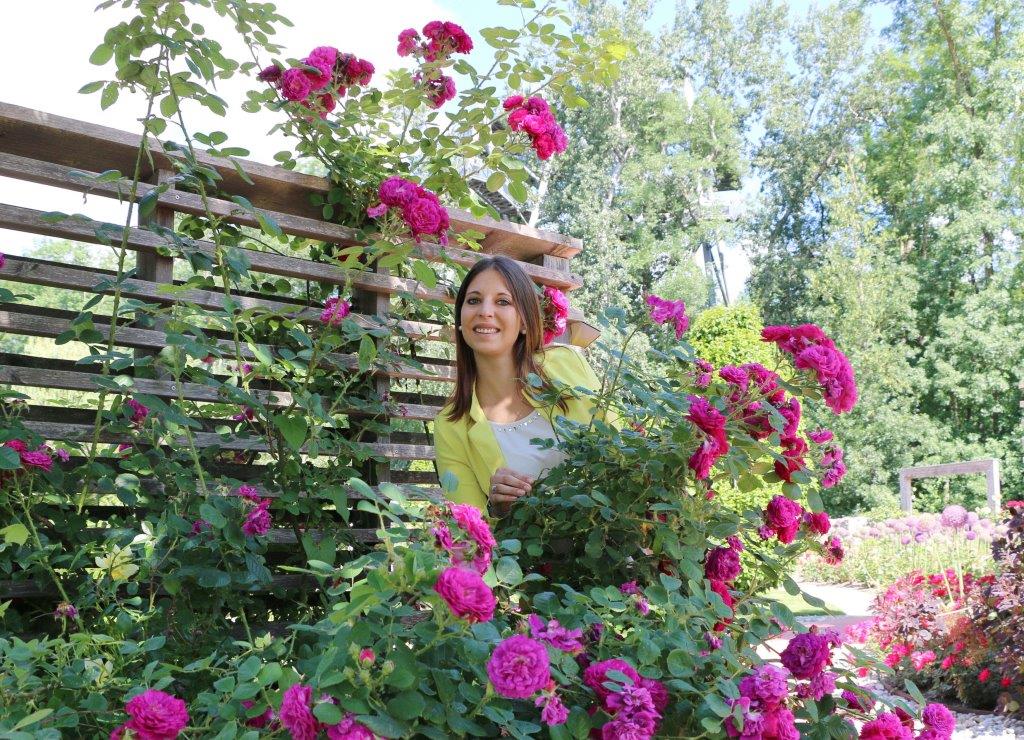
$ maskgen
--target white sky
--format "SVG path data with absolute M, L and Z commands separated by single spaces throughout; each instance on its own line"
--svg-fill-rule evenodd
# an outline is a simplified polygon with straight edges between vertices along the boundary
M 141 96 L 123 95 L 110 109 L 100 111 L 98 94 L 80 95 L 77 91 L 86 83 L 111 76 L 112 66 L 96 67 L 88 63 L 90 53 L 102 40 L 105 31 L 127 16 L 119 7 L 95 13 L 96 0 L 39 0 L 5 3 L 5 20 L 0 26 L 0 69 L 5 70 L 0 85 L 0 101 L 137 133 L 144 103 Z M 329 44 L 374 62 L 376 69 L 375 79 L 404 62 L 395 51 L 397 32 L 407 27 L 419 27 L 436 18 L 461 22 L 478 41 L 478 26 L 502 21 L 495 19 L 475 24 L 455 10 L 461 3 L 426 0 L 377 0 L 367 4 L 334 0 L 278 0 L 278 11 L 294 23 L 293 28 L 282 27 L 275 40 L 284 47 L 284 56 L 303 57 L 314 45 Z M 217 93 L 229 103 L 227 117 L 218 117 L 198 106 L 184 107 L 186 123 L 195 131 L 221 130 L 231 135 L 227 145 L 249 148 L 251 159 L 270 163 L 275 152 L 289 147 L 283 136 L 267 137 L 267 131 L 276 120 L 267 114 L 248 114 L 239 107 L 252 81 L 239 77 L 223 82 Z M 84 203 L 80 194 L 0 177 L 0 202 L 49 211 L 78 212 L 103 221 L 123 222 L 124 216 L 119 203 L 95 196 Z M 749 262 L 739 247 L 724 247 L 729 293 L 736 298 L 749 272 Z M 227 57 L 245 59 L 241 45 L 230 45 L 235 33 L 224 23 L 218 23 L 212 10 L 199 17 L 198 8 L 192 12 L 212 36 L 224 43 Z M 40 237 L 0 229 L 0 253 L 21 254 Z M 483 15 L 479 6 L 470 6 L 474 21 Z M 495 0 L 471 0 L 484 3 Z M 170 127 L 166 136 L 173 138 Z

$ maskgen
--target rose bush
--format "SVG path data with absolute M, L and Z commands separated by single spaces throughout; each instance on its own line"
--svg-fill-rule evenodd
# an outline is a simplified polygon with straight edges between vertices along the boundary
M 180 288 L 218 296 L 202 306 L 183 300 L 166 307 L 125 300 L 127 229 L 120 236 L 107 334 L 96 328 L 89 305 L 57 341 L 87 347 L 80 362 L 98 369 L 94 433 L 52 449 L 26 422 L 25 395 L 3 390 L 0 501 L 5 513 L 0 568 L 16 587 L 33 587 L 43 596 L 0 604 L 0 731 L 6 736 L 220 737 L 369 738 L 480 736 L 649 737 L 654 735 L 843 736 L 868 715 L 836 702 L 834 693 L 853 684 L 834 663 L 835 635 L 798 634 L 783 651 L 783 669 L 767 667 L 753 648 L 795 624 L 789 611 L 758 596 L 764 587 L 784 580 L 795 557 L 810 549 L 836 560 L 842 546 L 823 537 L 821 486 L 842 474 L 837 446 L 799 433 L 801 400 L 820 399 L 839 414 L 856 400 L 852 369 L 817 326 L 775 327 L 764 336 L 790 355 L 797 374 L 784 377 L 757 362 L 715 371 L 682 340 L 689 323 L 683 303 L 653 299 L 651 321 L 669 325 L 677 343 L 659 356 L 668 374 L 646 378 L 608 338 L 609 383 L 594 399 L 604 418 L 586 427 L 559 426 L 560 443 L 570 456 L 497 531 L 473 509 L 409 500 L 397 486 L 366 484 L 376 461 L 364 437 L 416 428 L 380 419 L 399 410 L 369 372 L 409 362 L 416 346 L 395 319 L 448 321 L 447 305 L 400 293 L 391 315 L 355 320 L 350 285 L 299 285 L 250 271 L 251 251 L 283 251 L 349 269 L 386 269 L 435 289 L 454 273 L 414 255 L 418 242 L 474 247 L 479 234 L 449 234 L 448 205 L 488 212 L 469 179 L 487 171 L 486 187 L 527 200 L 525 157 L 548 158 L 569 146 L 554 111 L 579 103 L 572 81 L 610 78 L 630 45 L 612 36 L 595 45 L 563 29 L 559 7 L 525 2 L 523 28 L 482 31 L 500 59 L 482 75 L 462 58 L 474 41 L 454 23 L 439 21 L 398 33 L 398 50 L 413 62 L 378 89 L 372 62 L 326 44 L 285 62 L 269 36 L 284 19 L 263 3 L 140 3 L 132 19 L 109 30 L 91 60 L 116 65 L 112 78 L 87 85 L 106 109 L 123 93 L 143 93 L 146 102 L 139 162 L 157 141 L 170 159 L 174 176 L 142 194 L 138 175 L 99 174 L 146 217 L 169 186 L 197 196 L 204 208 L 169 227 L 149 226 L 188 272 Z M 225 145 L 227 134 L 191 132 L 181 111 L 184 103 L 225 111 L 213 83 L 240 72 L 259 83 L 242 108 L 281 119 L 276 126 L 297 142 L 276 160 L 289 169 L 307 158 L 323 169 L 332 187 L 315 202 L 323 218 L 351 229 L 351 246 L 293 237 L 245 198 L 218 190 L 221 177 L 195 145 L 228 167 L 245 151 Z M 763 511 L 734 511 L 716 500 L 715 485 L 779 484 L 782 494 Z M 204 10 L 227 16 L 253 58 L 240 64 L 195 30 Z M 125 315 L 167 338 L 160 353 L 137 356 L 114 341 Z M 565 330 L 565 297 L 550 292 L 546 328 L 553 337 Z M 146 394 L 133 381 L 159 379 L 176 388 L 176 396 Z M 208 205 L 211 198 L 235 204 L 246 228 Z M 629 333 L 619 311 L 602 321 L 609 334 Z M 381 544 L 367 547 L 348 526 L 374 530 Z M 246 303 L 248 293 L 273 296 L 287 308 Z M 460 94 L 448 68 L 473 82 Z M 163 140 L 170 120 L 185 143 Z

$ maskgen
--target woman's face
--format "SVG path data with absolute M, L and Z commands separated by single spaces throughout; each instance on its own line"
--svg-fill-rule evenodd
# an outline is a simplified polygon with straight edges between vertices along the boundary
M 475 277 L 469 285 L 459 319 L 463 338 L 477 356 L 494 356 L 511 355 L 513 347 L 523 328 L 523 323 L 510 291 L 499 271 L 489 268 Z

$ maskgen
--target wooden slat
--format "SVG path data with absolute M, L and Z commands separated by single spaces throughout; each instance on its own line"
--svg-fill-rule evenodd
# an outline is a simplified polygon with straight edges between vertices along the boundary
M 42 158 L 49 162 L 83 170 L 100 171 L 113 168 L 125 173 L 132 172 L 141 137 L 136 134 L 0 102 L 0 150 L 23 157 Z M 329 187 L 326 179 L 245 160 L 236 160 L 252 181 L 252 186 L 239 176 L 230 160 L 213 157 L 201 151 L 197 155 L 198 160 L 217 169 L 223 179 L 222 186 L 229 192 L 247 197 L 256 207 L 314 218 L 318 217 L 318 209 L 309 201 L 312 194 L 326 195 Z M 448 209 L 455 232 L 470 230 L 483 232 L 485 252 L 502 251 L 521 260 L 529 260 L 545 254 L 569 258 L 577 254 L 583 246 L 578 239 L 521 225 L 472 215 L 457 209 Z M 163 154 L 157 142 L 152 141 L 153 164 L 156 169 L 171 167 L 170 159 Z M 153 175 L 146 160 L 143 180 Z
M 115 279 L 116 273 L 89 267 L 69 266 L 46 260 L 9 255 L 0 277 L 15 282 L 111 295 L 114 291 L 113 287 L 97 292 L 95 287 L 102 281 Z M 224 294 L 217 291 L 193 289 L 169 291 L 159 283 L 151 282 L 135 277 L 125 282 L 121 289 L 122 296 L 167 305 L 185 302 L 210 310 L 224 310 Z M 242 310 L 262 308 L 304 322 L 318 321 L 322 308 L 284 301 L 235 293 L 231 299 Z M 410 338 L 440 341 L 452 341 L 451 327 L 438 324 L 400 320 L 393 324 Z M 348 316 L 363 328 L 376 328 L 386 326 L 374 317 L 353 313 Z
M 61 310 L 0 303 L 0 332 L 6 331 L 15 334 L 54 338 L 70 329 L 72 320 L 77 314 Z M 455 382 L 455 372 L 452 367 L 423 363 L 425 371 L 403 363 L 385 362 L 379 358 L 374 365 L 373 373 L 395 378 L 430 380 L 441 382 Z M 115 343 L 120 346 L 147 349 L 161 349 L 167 344 L 164 332 L 126 326 L 122 324 L 115 330 Z M 324 361 L 344 370 L 357 370 L 359 365 L 357 355 L 329 354 L 323 357 Z M 106 337 L 109 330 L 108 317 L 94 317 L 93 326 Z M 221 339 L 216 341 L 217 346 L 229 352 L 235 351 L 232 340 Z M 241 354 L 244 359 L 253 359 L 255 354 L 246 347 L 242 347 Z M 263 349 L 272 354 L 274 349 L 265 345 Z
M 116 183 L 91 182 L 88 177 L 99 174 L 0 152 L 0 175 L 101 196 L 121 199 L 127 196 Z M 236 224 L 259 228 L 261 224 L 256 217 L 232 201 L 209 197 L 204 199 L 200 195 L 171 189 L 159 194 L 157 204 L 158 208 L 196 215 L 212 214 Z M 273 220 L 287 234 L 348 246 L 360 244 L 359 231 L 317 218 L 299 216 L 277 211 L 263 210 L 264 215 Z M 441 261 L 447 259 L 469 268 L 487 254 L 454 247 L 442 247 L 429 242 L 421 242 L 413 247 L 413 254 L 430 261 Z M 582 287 L 582 281 L 567 270 L 553 268 L 543 263 L 533 264 L 524 262 L 521 266 L 537 282 L 569 291 Z M 136 193 L 141 197 L 157 187 L 151 183 L 139 182 Z
M 26 427 L 45 439 L 78 442 L 92 441 L 94 428 L 92 424 L 76 424 L 29 420 L 24 423 Z M 401 460 L 434 459 L 434 448 L 428 445 L 410 444 L 360 443 L 360 447 L 370 454 L 388 459 Z M 217 447 L 224 450 L 234 450 L 264 452 L 268 450 L 266 443 L 260 438 L 249 439 L 239 438 L 224 440 L 219 434 L 212 432 L 196 432 L 191 435 L 197 448 L 202 449 Z M 134 441 L 131 435 L 106 432 L 101 432 L 100 442 L 114 444 L 130 443 Z M 166 441 L 175 446 L 181 446 L 187 444 L 184 437 Z M 328 451 L 321 452 L 326 455 Z
M 357 270 L 346 270 L 324 263 L 317 263 L 305 259 L 252 250 L 243 250 L 253 271 L 287 277 L 328 283 L 343 286 L 347 284 L 376 293 L 393 293 L 406 292 L 422 298 L 454 303 L 454 296 L 442 287 L 428 288 L 418 281 Z M 43 211 L 0 203 L 0 228 L 95 244 L 105 243 L 96 233 L 101 232 L 107 240 L 120 243 L 123 226 L 73 218 L 50 222 L 42 218 Z M 126 246 L 132 250 L 154 252 L 176 248 L 166 238 L 154 232 L 137 228 L 129 228 Z M 211 242 L 186 240 L 193 250 L 215 260 L 215 247 Z

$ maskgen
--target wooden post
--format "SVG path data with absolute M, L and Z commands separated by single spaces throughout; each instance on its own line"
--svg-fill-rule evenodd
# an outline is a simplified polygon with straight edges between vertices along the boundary
M 911 477 L 907 473 L 907 469 L 902 469 L 899 474 L 899 481 L 900 501 L 901 509 L 909 514 L 912 510 L 912 488 Z
M 160 284 L 173 284 L 173 273 L 174 261 L 173 257 L 160 255 L 152 251 L 136 251 L 136 273 L 139 278 Z M 140 227 L 152 225 L 173 230 L 175 211 L 167 207 L 158 204 L 152 213 L 146 216 L 139 215 L 138 222 Z M 150 180 L 155 185 L 169 182 L 173 176 L 173 171 L 160 168 Z M 154 355 L 158 351 L 150 349 L 136 349 L 135 353 L 136 357 Z M 152 328 L 162 332 L 166 325 L 166 320 L 157 320 Z M 173 181 L 168 188 L 174 189 Z
M 986 471 L 987 497 L 990 510 L 995 514 L 999 513 L 1001 506 L 1001 494 L 999 464 L 998 459 L 993 459 L 991 467 Z
M 386 321 L 390 313 L 390 293 L 376 293 L 364 290 L 354 290 L 352 296 L 353 311 L 377 317 Z M 374 485 L 391 481 L 391 466 L 389 460 L 382 463 L 368 463 L 366 472 L 369 484 Z M 385 376 L 372 379 L 373 389 L 380 398 L 387 399 L 386 406 L 391 405 L 390 394 L 390 379 Z M 366 437 L 367 441 L 388 444 L 391 435 L 375 433 Z M 376 340 L 378 352 L 387 347 L 388 339 L 384 337 Z M 389 270 L 375 267 L 374 272 L 385 277 L 390 274 Z M 385 422 L 389 422 L 389 417 L 385 415 Z

